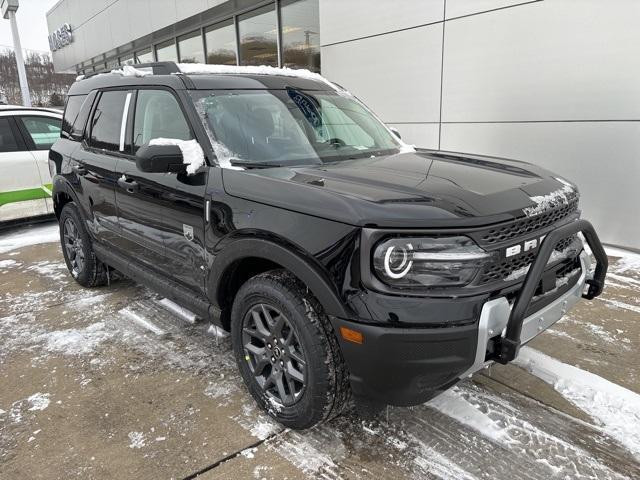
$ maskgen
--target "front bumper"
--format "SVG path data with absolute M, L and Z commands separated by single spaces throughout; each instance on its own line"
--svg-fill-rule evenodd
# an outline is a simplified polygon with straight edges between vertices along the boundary
M 546 250 L 543 247 L 530 269 L 518 297 L 512 303 L 504 296 L 484 302 L 478 321 L 468 325 L 438 328 L 397 328 L 363 324 L 333 317 L 333 322 L 350 375 L 352 389 L 355 396 L 379 403 L 407 406 L 423 403 L 454 384 L 494 361 L 506 363 L 516 357 L 520 345 L 526 343 L 558 321 L 581 297 L 592 298 L 601 292 L 607 267 L 606 256 L 589 222 L 579 221 L 569 228 L 561 227 L 557 235 L 549 234 Z M 566 291 L 534 313 L 523 317 L 533 299 L 533 293 L 541 278 L 542 270 L 559 238 L 576 233 L 582 230 L 598 262 L 592 279 L 590 256 L 584 251 L 580 254 L 581 270 L 578 280 Z M 361 344 L 352 343 L 343 339 L 339 334 L 341 326 L 361 332 L 363 340 Z

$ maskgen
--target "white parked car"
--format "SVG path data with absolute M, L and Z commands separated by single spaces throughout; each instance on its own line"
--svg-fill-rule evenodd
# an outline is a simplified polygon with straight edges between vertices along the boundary
M 60 137 L 62 114 L 59 110 L 42 108 L 29 108 L 20 106 L 0 105 L 0 225 L 20 219 L 53 214 L 53 205 L 51 199 L 51 178 L 48 165 L 48 152 L 53 143 Z

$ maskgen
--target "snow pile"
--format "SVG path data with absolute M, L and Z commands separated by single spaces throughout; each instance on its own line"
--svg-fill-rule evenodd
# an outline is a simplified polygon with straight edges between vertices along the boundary
M 146 441 L 145 436 L 143 432 L 129 432 L 128 436 L 130 440 L 129 448 L 134 449 L 138 449 L 143 447 L 146 445 Z
M 559 181 L 563 184 L 563 187 L 546 195 L 536 196 L 530 197 L 532 201 L 536 203 L 536 205 L 524 208 L 523 211 L 527 217 L 539 215 L 550 209 L 563 204 L 567 204 L 577 196 L 577 190 L 570 184 L 568 182 L 557 179 Z
M 49 224 L 47 225 L 24 229 L 6 236 L 0 236 L 0 253 L 5 253 L 18 248 L 43 243 L 59 242 L 59 228 L 57 224 Z
M 187 167 L 187 173 L 191 175 L 195 174 L 197 170 L 203 166 L 205 162 L 203 151 L 197 140 L 185 140 L 166 138 L 156 138 L 150 140 L 149 145 L 175 145 L 179 147 L 183 156 L 183 162 Z
M 112 337 L 112 332 L 106 331 L 104 322 L 96 322 L 82 329 L 69 329 L 56 331 L 39 335 L 35 340 L 43 343 L 46 351 L 60 353 L 66 355 L 83 355 L 93 353 L 100 344 Z
M 427 405 L 452 418 L 459 422 L 476 430 L 486 437 L 498 443 L 504 443 L 506 432 L 500 425 L 479 409 L 477 405 L 470 403 L 468 399 L 463 396 L 459 386 L 447 391 L 430 401 Z
M 605 432 L 617 440 L 637 457 L 640 458 L 640 395 L 591 373 L 561 362 L 529 347 L 523 347 L 514 363 L 550 384 L 560 393 L 571 402 L 601 423 Z
M 50 403 L 49 394 L 36 393 L 36 394 L 30 396 L 27 400 L 30 406 L 28 409 L 30 411 L 41 411 L 47 408 Z
M 640 273 L 640 254 L 618 248 L 606 246 L 605 248 L 607 255 L 614 257 L 618 259 L 609 266 L 609 273 L 622 274 L 632 272 Z
M 144 77 L 148 75 L 152 75 L 154 73 L 150 70 L 146 70 L 138 69 L 134 67 L 129 65 L 125 65 L 120 69 L 115 69 L 111 71 L 111 74 L 116 74 L 121 75 L 125 77 Z

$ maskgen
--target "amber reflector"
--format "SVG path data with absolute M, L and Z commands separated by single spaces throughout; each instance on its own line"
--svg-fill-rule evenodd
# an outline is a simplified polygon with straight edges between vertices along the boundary
M 355 343 L 359 344 L 363 344 L 363 337 L 362 333 L 345 327 L 340 327 L 340 333 L 344 340 Z

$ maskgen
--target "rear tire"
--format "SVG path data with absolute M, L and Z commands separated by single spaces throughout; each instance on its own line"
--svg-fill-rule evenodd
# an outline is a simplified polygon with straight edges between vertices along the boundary
M 98 260 L 92 246 L 92 241 L 85 227 L 77 206 L 74 202 L 69 202 L 63 208 L 59 219 L 60 237 L 63 254 L 68 270 L 76 281 L 81 285 L 88 288 L 102 286 L 107 283 L 107 266 Z
M 333 330 L 319 303 L 296 277 L 283 270 L 274 270 L 251 278 L 239 290 L 234 300 L 231 317 L 231 333 L 234 352 L 242 377 L 249 391 L 261 408 L 285 426 L 295 429 L 305 429 L 337 416 L 348 402 L 350 395 L 347 371 Z

